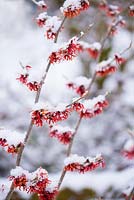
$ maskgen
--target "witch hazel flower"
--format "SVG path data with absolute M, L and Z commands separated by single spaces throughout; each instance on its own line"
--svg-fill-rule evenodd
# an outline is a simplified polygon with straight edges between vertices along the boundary
M 71 60 L 77 56 L 78 52 L 82 51 L 81 50 L 81 49 L 80 45 L 78 41 L 78 37 L 73 37 L 73 38 L 68 41 L 70 42 L 65 43 L 60 47 L 57 48 L 59 49 L 55 51 L 55 50 L 50 54 L 49 59 L 50 63 L 52 64 L 57 63 L 61 63 L 59 62 L 63 61 L 67 60 L 65 61 Z
M 67 87 L 70 89 L 73 89 L 79 96 L 83 96 L 87 90 L 89 83 L 90 85 L 91 79 L 89 79 L 84 76 L 80 76 L 78 77 L 77 77 L 73 80 L 75 81 L 70 81 L 67 83 Z
M 16 78 L 16 79 L 26 86 L 27 86 L 28 89 L 32 91 L 38 91 L 40 87 L 40 83 L 39 82 L 30 80 L 31 78 L 29 76 L 29 70 L 33 67 L 29 66 L 25 66 L 27 67 L 23 67 L 21 72 L 20 73 L 18 78 Z
M 129 15 L 133 17 L 134 17 L 134 5 L 130 5 L 132 6 L 129 6 Z
M 57 32 L 58 31 L 61 24 L 61 20 L 56 16 L 52 16 L 54 17 L 50 17 L 46 20 L 44 28 L 45 30 L 45 35 L 47 38 L 48 39 L 55 39 Z
M 91 118 L 96 116 L 102 113 L 104 108 L 108 106 L 108 101 L 106 99 L 106 95 L 100 95 L 96 97 L 95 97 L 92 99 L 87 100 L 83 101 L 84 110 L 83 108 L 80 112 L 81 117 L 87 118 Z
M 81 12 L 82 11 L 86 10 L 88 9 L 90 5 L 88 0 L 66 0 L 63 5 L 64 6 L 60 8 L 61 11 L 65 17 L 72 18 L 79 15 Z
M 92 58 L 96 59 L 98 56 L 101 49 L 101 44 L 98 42 L 94 42 L 93 44 L 89 44 L 85 42 L 81 41 L 79 43 L 81 46 L 82 50 L 86 50 Z
M 4 129 L 0 129 L 0 146 L 2 146 L 6 152 L 7 151 L 9 153 L 14 154 L 18 153 L 19 150 L 22 145 L 23 145 L 24 141 L 24 134 L 14 131 L 12 131 Z
M 120 27 L 125 27 L 126 26 L 126 22 L 123 18 L 123 17 L 119 15 L 117 18 L 112 24 L 110 31 L 110 36 L 113 36 L 117 34 L 119 26 Z
M 99 4 L 99 8 L 105 12 L 108 17 L 114 17 L 120 14 L 121 10 L 121 8 L 119 6 L 115 5 L 109 4 L 106 2 L 103 1 Z
M 50 181 L 52 182 L 47 186 L 45 186 L 47 187 L 43 189 L 45 190 L 41 190 L 43 191 L 39 193 L 38 196 L 40 200 L 53 200 L 56 196 L 58 192 L 58 189 L 56 185 L 52 183 L 54 182 Z
M 50 134 L 49 132 L 50 137 L 52 137 L 56 138 L 62 143 L 66 145 L 70 143 L 71 140 L 74 133 L 74 130 L 69 128 L 70 127 L 65 127 L 58 125 L 54 125 L 56 126 L 52 126 L 50 130 Z
M 39 193 L 43 191 L 45 187 L 47 187 L 50 182 L 49 177 L 48 179 L 48 174 L 46 170 L 40 167 L 35 171 L 31 173 L 28 171 L 23 169 L 22 167 L 18 166 L 16 168 L 11 170 L 9 180 L 14 182 L 13 183 L 14 187 L 27 192 L 30 193 Z
M 107 59 L 109 60 L 105 60 L 97 64 L 96 68 L 96 72 L 97 76 L 105 76 L 113 73 L 116 72 L 117 68 L 116 65 L 111 64 L 113 59 L 111 58 Z
M 39 27 L 43 27 L 45 25 L 46 21 L 49 17 L 47 14 L 47 12 L 42 12 L 44 13 L 40 13 L 36 19 L 36 23 L 37 23 Z
M 124 64 L 126 61 L 127 60 L 120 55 L 119 54 L 115 54 L 115 60 L 118 65 Z
M 29 72 L 29 71 L 32 67 L 28 65 L 24 67 L 23 66 L 20 73 L 19 74 L 18 78 L 15 79 L 19 81 L 23 84 L 26 84 L 28 80 Z
M 97 157 L 87 157 L 79 156 L 76 154 L 72 154 L 72 155 L 66 158 L 64 162 L 65 166 L 64 168 L 66 171 L 75 172 L 83 173 L 88 172 L 94 170 L 99 167 L 104 167 L 105 165 L 104 159 L 103 158 L 101 154 L 97 155 L 95 156 Z
M 134 159 L 134 143 L 133 139 L 129 139 L 129 141 L 128 139 L 124 146 L 124 148 L 122 152 L 123 156 L 124 156 L 131 160 L 132 159 Z
M 61 103 L 56 106 L 55 107 L 51 105 L 48 103 L 47 103 L 44 105 L 43 105 L 39 103 L 36 103 L 31 113 L 32 122 L 37 126 L 43 126 L 43 122 L 46 122 L 50 124 L 65 120 L 68 118 L 70 113 L 71 113 L 71 109 L 66 107 L 66 105 L 62 103 Z

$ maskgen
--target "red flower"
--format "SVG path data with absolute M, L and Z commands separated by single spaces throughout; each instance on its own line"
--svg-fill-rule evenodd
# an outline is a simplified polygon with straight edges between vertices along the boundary
M 72 2 L 71 2 L 67 0 L 64 2 L 62 9 L 61 7 L 61 13 L 62 11 L 63 15 L 69 18 L 71 18 L 77 16 L 82 12 L 80 11 L 83 11 L 89 8 L 90 4 L 89 6 L 89 1 L 87 0 L 79 0 L 75 1 L 77 0 L 72 0 Z
M 73 134 L 74 131 L 69 129 L 68 127 L 55 126 L 51 128 L 50 133 L 50 137 L 55 137 L 56 138 L 62 143 L 66 145 L 67 144 L 69 144 L 72 138 Z
M 88 48 L 87 50 L 91 57 L 95 59 L 98 57 L 99 53 L 100 52 L 96 49 L 94 49 Z
M 134 159 L 134 141 L 131 139 L 127 141 L 124 147 L 124 148 L 121 153 L 123 153 L 121 154 L 129 159 Z
M 66 44 L 64 44 L 66 45 L 58 50 L 59 51 L 52 52 L 50 56 L 49 57 L 50 63 L 58 63 L 65 60 L 71 60 L 75 57 L 76 57 L 78 53 L 81 49 L 79 43 L 78 44 L 78 39 L 79 38 L 75 37 L 73 38 Z
M 32 121 L 34 125 L 35 124 L 37 126 L 43 126 L 44 115 L 48 112 L 43 109 L 41 109 L 39 110 L 32 111 L 31 116 Z
M 20 189 L 20 190 L 22 189 L 27 192 L 40 194 L 50 183 L 50 180 L 48 178 L 48 174 L 46 170 L 41 168 L 39 168 L 35 171 L 31 173 L 25 170 L 18 166 L 18 167 L 14 168 L 16 169 L 11 170 L 11 174 L 9 178 L 9 179 L 13 181 L 14 187 Z
M 71 105 L 72 109 L 73 110 L 77 112 L 79 112 L 83 110 L 84 109 L 84 105 L 82 103 L 78 102 L 75 102 Z
M 57 187 L 51 189 L 47 189 L 47 188 L 42 191 L 42 192 L 38 194 L 40 200 L 53 200 L 56 195 L 57 195 L 58 191 Z
M 132 6 L 129 6 L 129 15 L 133 17 L 134 17 L 134 5 L 130 5 Z
M 116 54 L 115 57 L 115 61 L 116 59 L 117 64 L 121 65 L 122 64 L 127 61 L 122 57 L 121 56 Z
M 108 65 L 107 68 L 103 68 L 100 70 L 99 70 L 96 72 L 98 76 L 105 76 L 113 73 L 117 71 L 117 67 L 116 66 Z
M 32 91 L 38 91 L 40 87 L 40 84 L 38 82 L 34 81 L 33 82 L 29 82 L 26 84 L 28 88 Z
M 43 27 L 46 23 L 46 22 L 49 17 L 45 11 L 44 13 L 38 14 L 40 15 L 36 18 L 36 22 L 39 27 Z
M 66 159 L 65 160 L 65 168 L 63 168 L 67 171 L 72 171 L 73 173 L 73 171 L 81 173 L 83 173 L 94 170 L 99 167 L 104 167 L 105 165 L 105 163 L 103 157 L 100 155 L 99 155 L 94 158 L 89 157 L 85 158 L 80 156 L 74 155 L 72 155 Z
M 108 101 L 104 98 L 106 97 L 101 95 L 97 97 L 92 99 L 86 100 L 85 101 L 83 104 L 84 105 L 84 109 L 80 112 L 81 117 L 87 118 L 91 118 L 96 116 L 97 115 L 102 113 L 104 108 L 108 106 Z

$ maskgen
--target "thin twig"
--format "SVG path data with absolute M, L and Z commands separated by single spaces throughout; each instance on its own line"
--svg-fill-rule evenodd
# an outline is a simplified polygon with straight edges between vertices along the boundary
M 24 144 L 21 146 L 17 155 L 16 164 L 16 166 L 19 166 L 22 158 L 23 152 L 28 141 L 32 130 L 33 126 L 32 120 L 31 120 L 29 125 L 28 128 L 24 141 Z M 40 96 L 42 88 L 47 76 L 48 72 L 50 68 L 51 64 L 49 61 L 48 64 L 45 70 L 44 74 L 41 79 L 40 83 L 40 87 L 36 94 L 35 99 L 35 101 L 33 102 L 38 103 Z M 12 183 L 9 191 L 5 199 L 6 200 L 10 200 L 12 196 L 14 189 L 14 187 L 13 183 Z M 65 21 L 65 19 L 63 19 L 63 22 L 62 20 L 60 28 L 62 28 L 63 24 Z M 57 39 L 60 32 L 60 30 L 58 30 L 57 37 Z M 35 4 L 35 2 L 37 3 L 36 1 L 32 0 Z
M 66 19 L 66 17 L 64 17 L 59 28 L 58 28 L 55 39 L 54 38 L 54 43 L 57 43 L 57 41 L 59 33 L 61 30 Z
M 77 123 L 75 128 L 75 132 L 69 145 L 67 151 L 67 157 L 70 156 L 73 144 L 74 139 L 78 131 L 78 129 L 81 123 L 82 119 L 82 117 L 80 116 Z M 96 79 L 96 72 L 94 72 L 93 76 L 89 84 L 88 88 L 88 92 L 83 95 L 82 97 L 78 98 L 75 102 L 80 100 L 84 98 L 88 95 L 89 95 L 90 90 L 92 86 Z M 106 39 L 108 38 L 112 28 L 112 25 L 110 29 L 108 29 L 108 31 L 102 43 L 102 44 L 99 56 L 98 57 L 97 62 L 99 62 L 103 49 Z M 58 184 L 58 189 L 60 189 L 60 187 L 63 181 L 66 174 L 66 171 L 63 169 L 65 168 L 63 168 Z M 84 33 L 79 37 L 81 39 L 83 37 Z M 91 25 L 90 29 L 92 27 Z

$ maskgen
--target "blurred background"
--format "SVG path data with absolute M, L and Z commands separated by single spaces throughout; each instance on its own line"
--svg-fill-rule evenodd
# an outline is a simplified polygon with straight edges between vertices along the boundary
M 103 114 L 89 120 L 83 120 L 74 143 L 73 152 L 84 156 L 92 156 L 101 152 L 106 161 L 106 168 L 94 171 L 85 175 L 73 174 L 68 174 L 65 179 L 58 200 L 86 200 L 97 197 L 111 198 L 115 199 L 122 198 L 122 193 L 132 183 L 134 183 L 134 162 L 126 159 L 120 153 L 126 141 L 129 137 L 126 129 L 134 129 L 134 47 L 132 44 L 132 48 L 124 55 L 127 61 L 120 68 L 117 73 L 103 78 L 99 78 L 93 86 L 91 92 L 92 97 L 103 94 L 107 91 L 112 92 L 109 98 L 110 104 Z M 52 47 L 52 42 L 45 40 L 43 30 L 38 27 L 35 20 L 39 12 L 35 4 L 30 0 L 1 0 L 0 3 L 0 96 L 0 127 L 4 127 L 7 129 L 16 130 L 25 133 L 27 129 L 30 119 L 30 112 L 33 105 L 35 93 L 31 92 L 17 81 L 16 78 L 20 69 L 20 61 L 25 65 L 31 65 L 33 69 L 32 71 L 34 79 L 39 80 L 46 65 L 48 57 Z M 34 127 L 29 143 L 25 149 L 22 164 L 23 168 L 33 171 L 41 166 L 45 168 L 50 173 L 53 178 L 58 179 L 61 170 L 63 166 L 63 161 L 65 157 L 66 147 L 48 136 L 48 128 L 47 124 L 40 128 Z M 55 105 L 60 102 L 70 103 L 72 98 L 76 95 L 69 91 L 66 85 L 67 80 L 72 80 L 76 77 L 82 75 L 87 77 L 91 77 L 95 67 L 95 61 L 88 54 L 82 54 L 71 62 L 64 62 L 60 64 L 53 65 L 50 70 L 41 95 L 41 101 L 48 101 Z M 73 19 L 69 19 L 65 22 L 64 29 L 59 38 L 59 42 L 67 41 L 71 37 L 78 34 L 87 27 L 90 23 L 94 23 L 92 30 L 82 40 L 91 43 L 96 41 L 100 42 L 106 33 L 107 25 L 112 20 L 107 18 L 97 7 L 97 1 L 91 1 L 91 7 L 79 16 Z M 130 17 L 127 10 L 123 14 L 126 21 L 126 27 L 118 30 L 118 34 L 109 38 L 105 44 L 101 59 L 104 60 L 128 47 L 131 41 L 134 41 L 134 17 Z M 7 181 L 7 177 L 15 164 L 15 156 L 9 155 L 0 146 L 0 185 Z M 62 17 L 59 8 L 63 4 L 64 0 L 46 0 L 49 15 L 57 15 Z M 12 199 L 19 200 L 29 199 L 30 200 L 37 200 L 37 196 L 30 196 L 26 194 L 16 192 Z M 69 125 L 69 127 L 74 128 L 78 117 L 75 112 L 67 121 L 63 122 L 64 125 Z M 108 2 L 126 8 L 131 1 L 119 0 L 121 1 L 110 1 Z

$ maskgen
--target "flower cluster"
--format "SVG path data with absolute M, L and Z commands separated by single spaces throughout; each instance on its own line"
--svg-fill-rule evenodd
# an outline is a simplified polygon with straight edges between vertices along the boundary
M 50 186 L 48 186 L 39 194 L 38 195 L 40 200 L 53 200 L 57 194 L 58 192 L 57 187 L 52 185 L 51 187 L 51 184 L 48 185 Z
M 52 52 L 50 56 L 49 55 L 49 59 L 50 63 L 55 64 L 53 63 L 58 63 L 62 61 L 67 60 L 65 61 L 71 60 L 75 57 L 77 56 L 78 52 L 82 51 L 81 50 L 80 45 L 78 41 L 78 38 L 77 37 L 73 37 L 73 38 L 69 40 L 69 42 L 62 45 L 62 47 L 58 48 L 58 50 Z
M 113 35 L 117 34 L 118 28 L 121 27 L 125 27 L 126 23 L 126 22 L 123 18 L 122 16 L 118 16 L 116 20 L 112 23 L 112 27 L 110 33 L 111 36 L 115 36 Z
M 97 64 L 96 71 L 97 76 L 105 76 L 109 74 L 114 73 L 117 69 L 116 65 L 113 65 L 111 64 L 112 60 L 110 57 L 108 60 L 105 60 Z
M 76 78 L 75 77 L 74 81 L 71 81 L 67 83 L 67 87 L 74 90 L 79 96 L 83 96 L 87 90 L 87 88 L 90 83 L 91 79 L 89 79 L 84 76 L 80 76 Z
M 74 130 L 73 130 L 68 127 L 63 127 L 59 125 L 57 125 L 52 127 L 51 126 L 50 133 L 50 137 L 54 137 L 58 139 L 61 143 L 65 144 L 65 145 L 70 143 L 71 140 L 74 132 Z
M 129 15 L 133 17 L 134 17 L 134 5 L 130 5 L 132 6 L 129 6 Z
M 65 17 L 71 18 L 77 16 L 82 12 L 80 11 L 83 11 L 89 8 L 90 5 L 88 0 L 66 0 L 63 5 L 63 7 L 61 7 L 61 11 Z
M 85 42 L 81 41 L 79 43 L 81 46 L 81 48 L 84 52 L 84 50 L 88 52 L 91 57 L 95 59 L 98 57 L 101 47 L 101 44 L 98 42 L 94 42 L 93 44 L 89 44 Z
M 31 68 L 31 66 L 25 66 L 27 67 L 23 67 L 21 72 L 20 73 L 18 78 L 16 78 L 16 79 L 26 86 L 27 86 L 27 88 L 31 91 L 38 91 L 40 87 L 40 83 L 39 83 L 36 81 L 30 81 L 29 76 L 29 71 Z
M 79 155 L 75 154 L 65 159 L 64 164 L 65 162 L 65 167 L 63 168 L 67 171 L 71 171 L 71 172 L 75 171 L 76 172 L 83 173 L 88 172 L 94 170 L 99 167 L 104 167 L 105 165 L 105 163 L 103 157 L 100 155 L 95 156 L 97 157 L 86 157 L 86 158 L 82 156 L 77 156 Z
M 20 133 L 13 131 L 2 129 L 0 129 L 0 146 L 2 146 L 6 152 L 7 151 L 9 153 L 14 154 L 18 153 L 19 149 L 23 144 L 24 140 L 24 135 Z
M 122 152 L 123 155 L 129 159 L 134 159 L 134 142 L 131 138 L 130 140 L 128 140 L 125 144 L 124 148 Z
M 108 106 L 108 101 L 106 100 L 106 96 L 104 95 L 99 95 L 99 96 L 92 99 L 86 100 L 84 100 L 82 104 L 83 106 L 83 108 L 78 110 L 78 114 L 79 113 L 81 117 L 87 118 L 91 118 L 96 116 L 102 113 L 104 108 Z M 81 105 L 78 106 L 82 107 Z
M 34 125 L 35 124 L 37 126 L 42 126 L 44 121 L 50 124 L 53 123 L 55 123 L 59 121 L 65 120 L 67 119 L 69 115 L 71 110 L 69 109 L 71 108 L 66 108 L 66 105 L 64 104 L 60 104 L 55 107 L 51 106 L 48 102 L 48 104 L 46 103 L 45 105 L 41 105 L 37 103 L 34 107 L 31 113 L 31 117 Z
M 99 5 L 99 8 L 105 12 L 107 16 L 112 17 L 114 17 L 117 16 L 119 13 L 120 15 L 121 9 L 119 6 L 115 5 L 108 4 L 108 3 L 103 1 L 103 3 L 102 1 Z
M 19 189 L 20 190 L 26 191 L 28 193 L 37 193 L 40 199 L 42 200 L 46 200 L 46 195 L 48 198 L 48 200 L 52 200 L 51 199 L 50 197 L 54 197 L 55 196 L 57 191 L 56 187 L 51 187 L 51 182 L 48 177 L 48 174 L 46 170 L 40 167 L 35 171 L 31 173 L 29 171 L 25 170 L 19 166 L 15 167 L 17 168 L 11 170 L 11 174 L 9 178 L 13 183 L 14 187 Z
M 52 16 L 48 16 L 46 12 L 40 14 L 39 15 L 36 19 L 36 21 L 39 26 L 44 28 L 45 33 L 45 37 L 48 39 L 55 39 L 57 32 L 61 24 L 61 20 L 56 16 L 50 17 Z
M 44 13 L 40 13 L 36 19 L 36 21 L 39 27 L 43 27 L 45 25 L 46 21 L 49 17 L 46 12 L 42 12 Z

